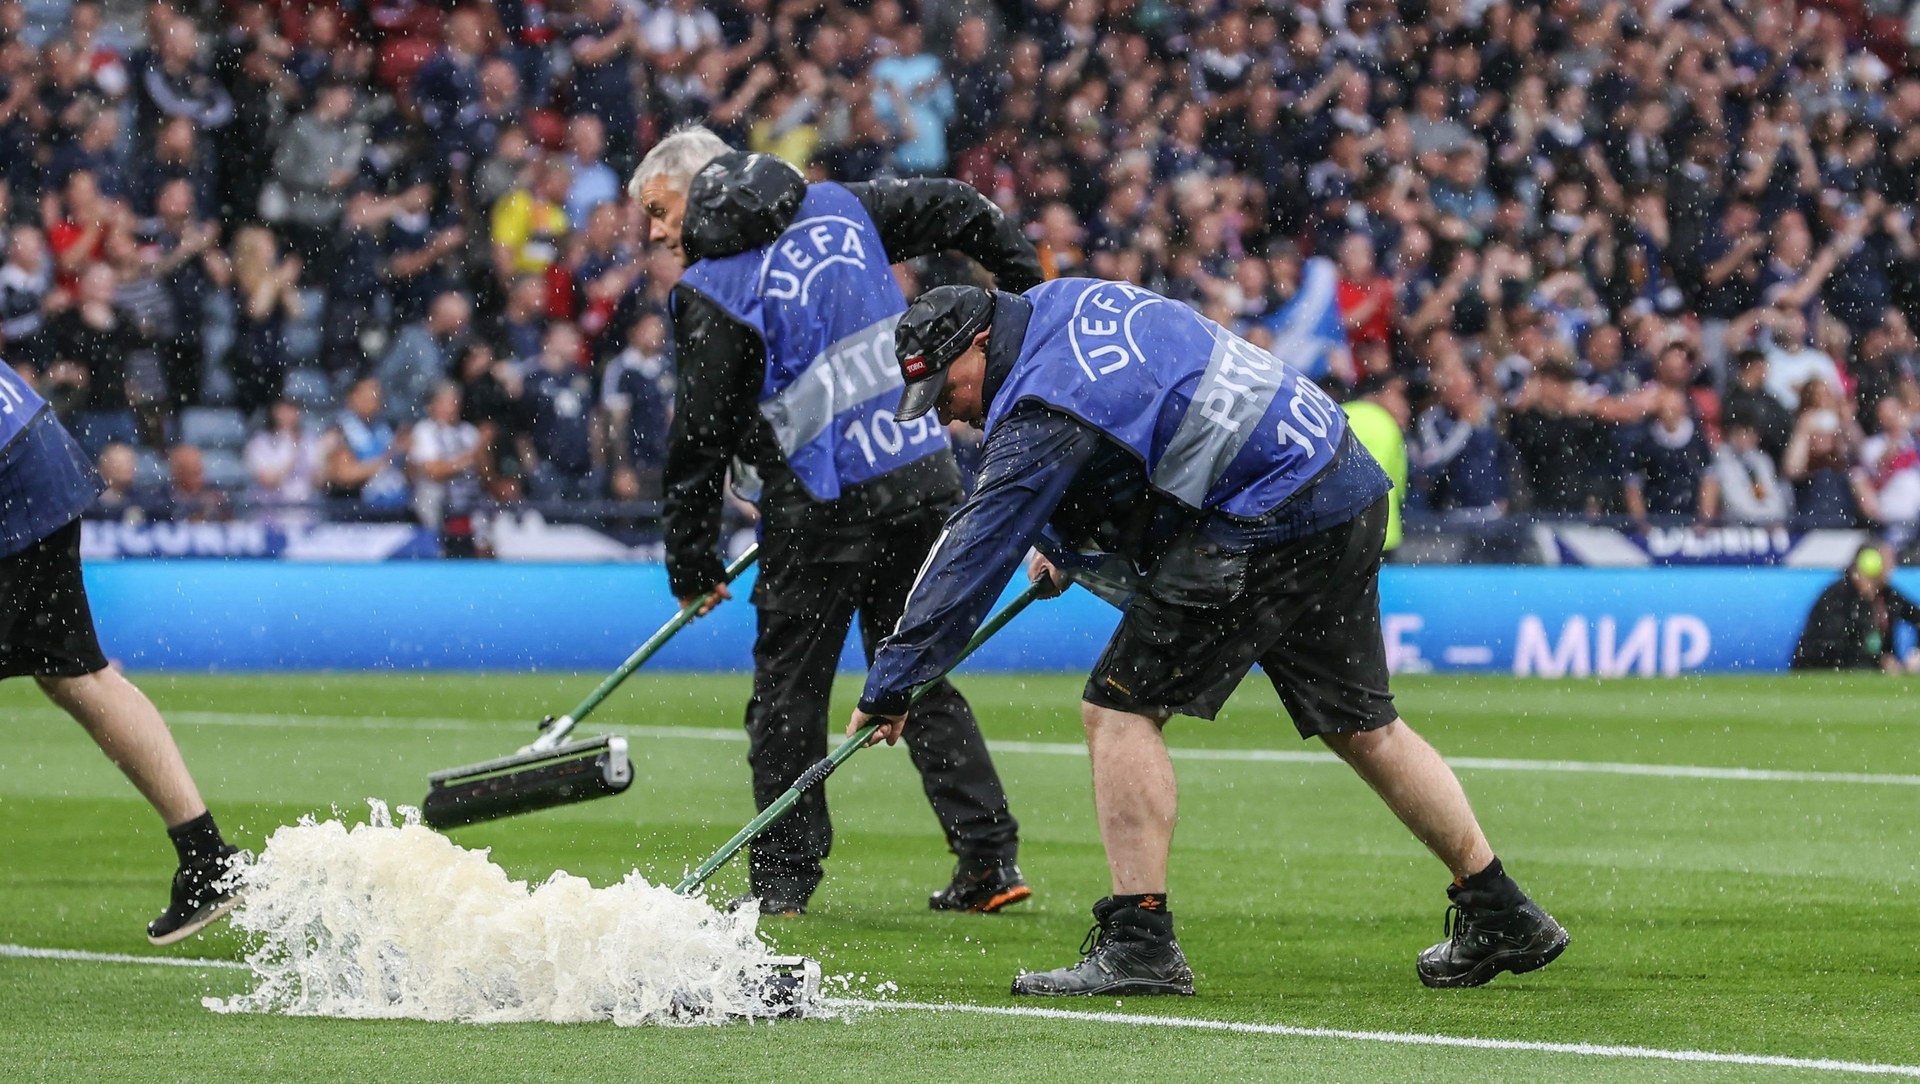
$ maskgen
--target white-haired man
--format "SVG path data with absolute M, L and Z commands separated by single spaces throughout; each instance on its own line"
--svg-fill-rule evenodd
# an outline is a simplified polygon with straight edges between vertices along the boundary
M 686 269 L 672 293 L 678 396 L 664 471 L 666 551 L 673 592 L 685 602 L 712 589 L 716 604 L 728 598 L 718 548 L 726 472 L 736 458 L 756 468 L 763 482 L 754 687 L 745 715 L 756 804 L 764 808 L 826 751 L 828 699 L 834 670 L 856 612 L 868 656 L 898 619 L 915 575 L 963 488 L 944 429 L 932 422 L 901 426 L 894 418 L 903 381 L 892 361 L 892 331 L 907 305 L 890 263 L 953 248 L 978 260 L 1005 285 L 1021 290 L 1041 281 L 1038 258 L 1019 232 L 980 192 L 951 179 L 808 185 L 796 170 L 770 155 L 737 153 L 709 131 L 694 126 L 671 133 L 644 157 L 628 189 L 649 216 L 651 239 L 678 254 Z M 951 884 L 929 900 L 934 909 L 991 913 L 1031 895 L 1016 865 L 1017 826 L 971 710 L 952 685 L 942 682 L 919 702 L 910 754 L 958 864 Z M 821 878 L 832 835 L 824 797 L 817 788 L 752 848 L 751 889 L 765 913 L 802 913 Z

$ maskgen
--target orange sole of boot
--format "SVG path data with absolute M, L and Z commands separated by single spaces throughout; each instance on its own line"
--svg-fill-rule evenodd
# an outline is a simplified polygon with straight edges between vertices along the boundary
M 976 913 L 990 914 L 1028 899 L 1033 894 L 1029 886 L 1021 885 L 995 895 L 983 903 L 968 909 Z

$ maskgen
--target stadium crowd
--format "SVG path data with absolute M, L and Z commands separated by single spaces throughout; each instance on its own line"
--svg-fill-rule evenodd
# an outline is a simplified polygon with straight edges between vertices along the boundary
M 674 382 L 665 299 L 678 270 L 670 254 L 641 244 L 644 223 L 622 184 L 643 150 L 676 124 L 701 121 L 737 145 L 781 155 L 819 180 L 950 174 L 975 185 L 1026 226 L 1048 273 L 1129 279 L 1188 302 L 1259 341 L 1315 257 L 1333 260 L 1349 347 L 1321 377 L 1331 389 L 1381 401 L 1408 433 L 1412 515 L 1475 524 L 1519 513 L 1657 521 L 1876 527 L 1905 542 L 1920 519 L 1920 221 L 1920 87 L 1898 19 L 1861 0 L 1800 4 L 1726 0 L 978 0 L 913 7 L 896 0 L 521 0 L 440 6 L 418 0 L 188 0 L 104 11 L 100 3 L 0 0 L 0 334 L 6 359 L 39 385 L 100 463 L 110 487 L 99 515 L 221 519 L 242 503 L 296 518 L 317 495 L 438 525 L 489 501 L 655 498 Z M 906 270 L 924 286 L 968 271 L 935 259 Z

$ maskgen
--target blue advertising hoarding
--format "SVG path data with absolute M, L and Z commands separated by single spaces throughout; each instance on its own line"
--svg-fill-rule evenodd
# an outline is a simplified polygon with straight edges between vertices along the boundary
M 439 561 L 337 565 L 278 561 L 121 561 L 93 563 L 86 569 L 97 621 L 109 654 L 131 668 L 181 670 L 608 669 L 675 611 L 662 568 L 643 564 L 550 565 Z M 1390 660 L 1397 672 L 1483 671 L 1542 676 L 1614 676 L 1784 669 L 1811 602 L 1835 572 L 1776 568 L 1603 569 L 1457 566 L 1386 568 L 1382 575 L 1383 628 Z M 971 668 L 1008 671 L 1081 671 L 1090 667 L 1117 621 L 1117 612 L 1081 590 L 1033 607 L 967 664 Z M 748 666 L 754 614 L 737 586 L 736 599 L 680 634 L 652 665 L 682 670 L 738 670 Z M 1920 594 L 1920 575 L 1908 570 L 1897 581 L 1908 594 Z M 849 670 L 861 667 L 856 643 L 842 661 Z

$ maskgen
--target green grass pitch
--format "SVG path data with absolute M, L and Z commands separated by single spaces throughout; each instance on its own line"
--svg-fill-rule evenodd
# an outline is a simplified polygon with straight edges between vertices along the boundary
M 1471 991 L 1429 992 L 1414 980 L 1413 955 L 1440 936 L 1444 874 L 1346 768 L 1292 755 L 1304 751 L 1263 683 L 1252 681 L 1216 723 L 1175 723 L 1182 795 L 1171 896 L 1201 996 L 1044 1007 L 1335 1029 L 1920 1065 L 1920 785 L 1920 743 L 1920 684 L 1867 676 L 1560 683 L 1437 677 L 1399 681 L 1401 710 L 1446 753 L 1477 764 L 1460 771 L 1499 854 L 1576 938 L 1554 967 Z M 112 1080 L 923 1079 L 1712 1080 L 1847 1078 L 1829 1070 L 1402 1044 L 1315 1035 L 1221 1033 L 1144 1024 L 912 1011 L 866 1012 L 853 1019 L 711 1029 L 446 1025 L 210 1015 L 198 998 L 239 989 L 243 972 L 0 956 L 0 1078 Z M 766 924 L 781 950 L 816 955 L 827 969 L 897 982 L 901 999 L 1003 1007 L 1015 971 L 1070 961 L 1105 881 L 1084 760 L 1060 744 L 1078 742 L 1075 678 L 974 676 L 961 682 L 979 709 L 1023 827 L 1022 863 L 1038 895 L 1018 913 L 991 917 L 931 915 L 924 902 L 951 864 L 902 750 L 871 750 L 829 784 L 838 842 L 812 915 Z M 140 678 L 167 714 L 228 833 L 255 847 L 272 827 L 335 804 L 359 818 L 365 796 L 417 802 L 428 771 L 499 754 L 526 740 L 531 719 L 574 702 L 592 675 L 277 676 Z M 25 681 L 0 686 L 7 742 L 0 754 L 0 944 L 157 956 L 140 932 L 161 902 L 172 858 L 151 814 L 102 756 Z M 456 832 L 523 877 L 565 868 L 604 884 L 634 867 L 672 881 L 751 816 L 742 744 L 713 731 L 738 727 L 745 677 L 640 675 L 602 711 L 607 726 L 692 728 L 682 735 L 635 732 L 636 786 L 621 797 Z M 1595 771 L 1607 763 L 1761 770 L 1757 777 Z M 238 958 L 242 946 L 225 930 L 175 948 L 172 956 Z M 715 894 L 737 892 L 745 876 L 737 864 L 716 881 Z M 1264 760 L 1232 751 L 1285 750 Z

